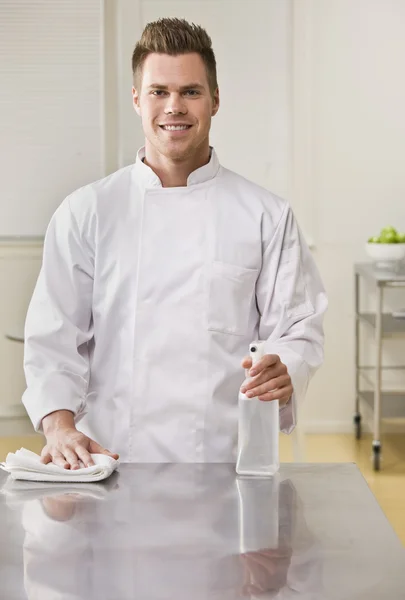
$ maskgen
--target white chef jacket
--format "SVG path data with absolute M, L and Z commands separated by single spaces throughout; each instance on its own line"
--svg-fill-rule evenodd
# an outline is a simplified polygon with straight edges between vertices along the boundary
M 209 163 L 188 175 L 187 186 L 164 188 L 155 172 L 144 163 L 145 149 L 140 149 L 135 163 L 70 194 L 56 210 L 46 231 L 42 266 L 26 317 L 24 367 L 27 385 L 22 400 L 36 430 L 41 429 L 41 420 L 51 412 L 62 409 L 74 412 L 77 428 L 128 462 L 234 462 L 237 456 L 238 391 L 246 375 L 240 364 L 252 340 L 266 340 L 266 352 L 278 354 L 287 367 L 294 387 L 293 399 L 280 410 L 280 430 L 289 433 L 295 427 L 297 403 L 302 403 L 310 378 L 323 361 L 323 316 L 327 306 L 326 295 L 315 264 L 288 203 L 263 188 L 221 166 L 213 148 Z

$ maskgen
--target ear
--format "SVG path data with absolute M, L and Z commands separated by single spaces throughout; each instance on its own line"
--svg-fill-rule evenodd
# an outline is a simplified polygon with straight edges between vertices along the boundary
M 141 111 L 139 98 L 139 94 L 135 87 L 132 87 L 132 91 L 133 105 L 135 110 L 139 117 L 140 115 L 141 117 Z
M 213 100 L 213 106 L 211 115 L 214 116 L 216 115 L 219 109 L 220 104 L 219 89 L 220 88 L 217 88 L 214 93 Z

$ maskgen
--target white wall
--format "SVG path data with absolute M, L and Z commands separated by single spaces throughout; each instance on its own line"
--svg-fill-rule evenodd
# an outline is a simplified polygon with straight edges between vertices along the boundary
M 330 307 L 326 321 L 326 362 L 314 381 L 303 414 L 310 431 L 350 431 L 354 404 L 354 307 L 353 262 L 366 259 L 364 244 L 368 237 L 389 223 L 405 231 L 405 77 L 405 3 L 401 0 L 297 0 L 294 4 L 294 157 L 294 194 L 297 215 L 316 243 L 315 256 L 320 267 L 330 300 Z M 405 362 L 404 345 L 386 344 L 385 358 L 393 365 L 395 349 L 398 353 L 397 362 Z M 388 296 L 388 306 L 405 305 L 405 292 Z
M 25 410 L 21 402 L 21 396 L 25 388 L 25 382 L 23 368 L 23 346 L 20 342 L 11 341 L 5 338 L 6 334 L 16 335 L 21 334 L 25 317 L 27 306 L 40 268 L 42 255 L 42 243 L 31 241 L 22 242 L 8 240 L 8 242 L 0 241 L 0 288 L 2 292 L 0 299 L 0 417 L 17 417 L 25 415 Z
M 0 169 L 1 175 L 0 236 L 43 236 L 50 217 L 65 196 L 91 179 L 98 179 L 104 175 L 104 151 L 102 74 L 103 68 L 102 44 L 103 22 L 103 0 L 29 0 L 1 0 L 0 5 Z

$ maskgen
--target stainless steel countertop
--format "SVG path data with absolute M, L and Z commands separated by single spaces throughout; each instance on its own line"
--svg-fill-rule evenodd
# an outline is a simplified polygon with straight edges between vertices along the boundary
M 100 484 L 47 484 L 11 481 L 4 472 L 0 472 L 0 599 L 71 600 L 234 600 L 238 598 L 255 598 L 363 600 L 405 599 L 405 551 L 356 466 L 352 464 L 283 464 L 277 478 L 269 480 L 237 479 L 233 465 L 213 464 L 121 464 L 119 472 Z

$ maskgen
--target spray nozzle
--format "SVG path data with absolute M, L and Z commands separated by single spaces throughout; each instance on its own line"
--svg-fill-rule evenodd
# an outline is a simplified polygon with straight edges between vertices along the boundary
M 263 356 L 264 354 L 264 346 L 265 342 L 263 341 L 253 341 L 249 346 L 249 352 L 250 356 L 252 359 L 252 365 L 256 364 Z

